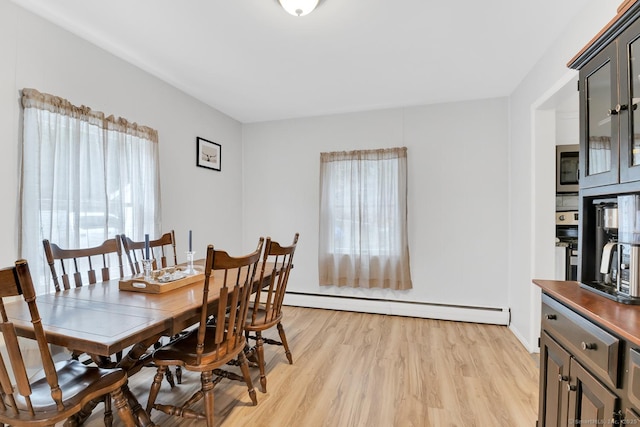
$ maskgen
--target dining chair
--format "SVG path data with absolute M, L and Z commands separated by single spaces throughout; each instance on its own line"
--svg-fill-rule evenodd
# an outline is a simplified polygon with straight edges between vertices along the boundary
M 110 267 L 111 255 L 116 254 L 120 278 L 124 277 L 122 258 L 122 248 L 119 235 L 114 238 L 108 239 L 98 246 L 78 249 L 64 249 L 46 239 L 43 240 L 45 255 L 50 268 L 53 281 L 56 292 L 61 291 L 60 280 L 65 291 L 71 288 L 71 279 L 75 287 L 80 287 L 86 282 L 93 284 L 98 281 L 94 264 L 98 266 L 100 273 L 100 281 L 108 281 L 111 277 Z M 57 262 L 59 271 L 56 267 Z
M 157 239 L 149 241 L 149 255 L 152 260 L 152 269 L 164 268 L 168 266 L 177 264 L 176 243 L 174 230 L 171 230 Z M 132 275 L 140 274 L 142 271 L 142 260 L 145 259 L 145 241 L 134 241 L 122 233 L 121 239 L 126 256 L 129 264 Z M 172 264 L 168 264 L 167 257 L 167 253 L 172 260 Z
M 158 369 L 150 389 L 146 410 L 150 413 L 152 409 L 187 419 L 206 420 L 208 427 L 214 426 L 214 387 L 224 378 L 230 378 L 229 373 L 219 368 L 232 360 L 236 360 L 242 371 L 242 379 L 246 385 L 253 404 L 257 405 L 257 397 L 251 381 L 248 364 L 244 354 L 245 341 L 244 330 L 249 301 L 254 284 L 264 240 L 260 238 L 257 250 L 247 255 L 233 258 L 225 251 L 214 250 L 213 244 L 208 246 L 206 256 L 201 312 L 198 327 L 191 330 L 179 338 L 154 351 L 153 360 Z M 165 371 L 169 365 L 179 365 L 188 370 L 201 373 L 201 389 L 180 406 L 156 403 L 157 398 Z M 220 291 L 216 306 L 210 305 L 209 294 L 217 291 L 209 289 L 213 286 Z M 193 404 L 204 398 L 204 411 L 193 409 Z M 215 324 L 208 322 L 212 315 L 218 320 Z
M 252 297 L 245 332 L 247 340 L 252 339 L 256 341 L 256 345 L 247 349 L 245 355 L 250 359 L 257 357 L 257 362 L 260 372 L 260 380 L 262 391 L 266 393 L 267 389 L 267 382 L 265 372 L 264 344 L 278 345 L 283 346 L 289 363 L 293 363 L 292 355 L 289 348 L 282 322 L 282 305 L 287 286 L 290 271 L 293 265 L 293 258 L 300 233 L 296 233 L 292 244 L 288 246 L 283 246 L 267 237 L 260 271 L 259 286 Z M 262 332 L 276 326 L 280 337 L 280 341 L 262 337 Z
M 121 369 L 106 369 L 94 366 L 87 366 L 76 360 L 53 361 L 36 303 L 36 296 L 27 261 L 18 259 L 13 267 L 0 269 L 0 331 L 7 351 L 0 354 L 0 421 L 1 425 L 22 426 L 53 426 L 80 413 L 83 407 L 109 394 L 113 399 L 119 416 L 125 426 L 135 426 L 135 420 L 121 388 L 127 384 L 127 373 Z M 5 299 L 12 300 L 21 294 L 26 305 L 25 317 L 30 320 L 39 353 L 39 365 L 42 369 L 30 377 L 27 372 L 28 365 L 22 356 L 33 353 L 30 348 L 25 348 L 25 342 L 19 340 L 15 325 L 7 317 L 4 307 Z
M 120 236 L 116 234 L 114 238 L 108 239 L 98 246 L 86 248 L 72 249 L 64 249 L 46 239 L 43 240 L 45 256 L 50 268 L 51 274 L 56 292 L 70 289 L 72 284 L 75 288 L 86 284 L 94 284 L 100 281 L 108 281 L 111 277 L 111 271 L 110 264 L 115 256 L 118 264 L 119 278 L 124 278 L 124 272 L 122 258 L 122 248 Z M 88 357 L 82 357 L 83 353 L 70 348 L 71 358 L 77 360 L 83 358 L 82 363 L 87 365 L 92 362 L 101 367 L 115 367 L 115 362 L 109 357 L 92 354 L 87 354 Z M 109 426 L 110 408 L 111 404 L 109 395 L 104 395 L 105 413 L 105 425 Z M 122 350 L 115 354 L 117 362 L 122 359 Z M 96 271 L 96 267 L 99 271 L 99 277 Z
M 164 268 L 177 265 L 176 243 L 174 229 L 155 239 L 149 241 L 149 255 L 152 262 L 152 269 Z M 146 242 L 144 240 L 140 241 L 134 241 L 122 233 L 120 237 L 123 246 L 123 250 L 127 258 L 132 275 L 138 275 L 143 271 L 142 260 L 145 259 Z M 173 374 L 170 369 L 165 370 L 166 378 L 172 388 L 177 384 L 182 384 L 182 375 L 181 368 L 178 366 L 175 373 L 175 382 Z M 160 341 L 155 346 L 156 349 L 161 345 Z M 167 261 L 167 253 L 172 264 Z M 176 335 L 170 339 L 178 338 Z

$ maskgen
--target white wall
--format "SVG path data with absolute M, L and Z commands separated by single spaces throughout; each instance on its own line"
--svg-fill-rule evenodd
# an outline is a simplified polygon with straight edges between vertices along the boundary
M 541 135 L 544 131 L 540 123 L 554 122 L 543 110 L 539 110 L 555 90 L 559 90 L 576 75 L 574 71 L 567 69 L 566 63 L 604 27 L 615 16 L 620 0 L 591 0 L 588 7 L 578 16 L 540 60 L 510 97 L 510 167 L 509 180 L 510 184 L 509 241 L 509 304 L 512 309 L 512 319 L 511 328 L 530 351 L 536 350 L 539 328 L 540 292 L 530 281 L 534 278 L 553 278 L 553 266 L 549 252 L 553 250 L 553 216 L 549 215 L 550 201 L 555 189 L 546 176 L 555 169 L 555 155 L 552 140 L 548 135 Z
M 163 229 L 176 229 L 179 252 L 186 251 L 188 229 L 194 229 L 194 250 L 204 254 L 206 244 L 213 243 L 234 252 L 241 251 L 242 171 L 241 126 L 238 122 L 190 97 L 133 66 L 24 10 L 7 0 L 0 0 L 0 142 L 3 154 L 0 158 L 0 197 L 4 202 L 0 214 L 0 235 L 4 236 L 0 250 L 0 266 L 9 266 L 20 256 L 18 246 L 18 187 L 21 108 L 20 103 L 20 89 L 30 87 L 65 98 L 77 105 L 85 104 L 95 110 L 122 117 L 157 129 L 159 133 L 163 218 Z M 222 144 L 222 173 L 196 167 L 196 135 Z
M 297 230 L 301 234 L 289 290 L 309 294 L 335 295 L 452 305 L 507 309 L 507 260 L 508 255 L 506 230 L 508 205 L 507 188 L 507 154 L 508 104 L 506 98 L 484 100 L 290 120 L 243 125 L 245 185 L 244 235 L 245 246 L 259 235 L 270 234 L 274 239 L 289 241 Z M 319 286 L 317 266 L 320 152 L 388 147 L 408 146 L 409 226 L 413 289 L 408 291 L 368 290 Z M 347 307 L 363 309 L 367 302 L 350 300 Z

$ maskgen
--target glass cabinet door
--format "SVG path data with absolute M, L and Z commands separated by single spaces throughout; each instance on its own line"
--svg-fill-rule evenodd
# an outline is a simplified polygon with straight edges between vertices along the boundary
M 640 26 L 637 22 L 629 28 L 619 39 L 620 77 L 620 102 L 622 110 L 620 116 L 620 182 L 626 182 L 640 180 L 640 132 L 640 112 L 638 108 L 640 103 Z
M 581 175 L 581 185 L 585 187 L 617 183 L 618 179 L 619 125 L 618 93 L 616 61 L 616 49 L 614 44 L 599 54 L 585 67 L 581 71 L 581 116 L 587 121 L 581 129 L 581 161 L 582 168 Z
M 611 64 L 609 61 L 587 78 L 587 85 L 588 97 L 587 101 L 588 121 L 588 155 L 587 174 L 592 175 L 610 171 L 612 167 L 611 148 L 611 140 L 612 134 L 611 123 L 612 117 L 609 111 L 609 102 L 611 94 Z
M 640 165 L 640 136 L 634 132 L 634 129 L 640 129 L 640 113 L 637 109 L 640 98 L 640 67 L 640 42 L 637 40 L 629 45 L 629 74 L 630 92 L 629 97 L 631 101 L 630 118 L 629 138 L 631 143 L 630 155 L 630 166 Z

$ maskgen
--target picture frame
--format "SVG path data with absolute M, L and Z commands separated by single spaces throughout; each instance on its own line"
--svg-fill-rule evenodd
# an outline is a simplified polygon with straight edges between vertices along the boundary
M 200 137 L 197 137 L 197 166 L 218 171 L 221 171 L 221 145 L 217 143 L 210 141 Z

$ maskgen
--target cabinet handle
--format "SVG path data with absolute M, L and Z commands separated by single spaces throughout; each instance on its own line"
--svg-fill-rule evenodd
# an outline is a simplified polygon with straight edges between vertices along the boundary
M 624 105 L 617 104 L 614 109 L 612 109 L 608 110 L 608 115 L 616 115 L 620 113 L 620 112 L 628 109 L 628 105 Z
M 567 384 L 567 391 L 574 391 L 578 388 L 576 386 L 571 384 Z
M 594 343 L 590 343 L 582 342 L 581 345 L 583 350 L 593 350 L 597 349 L 597 345 Z
M 569 379 L 569 377 L 565 375 L 559 374 L 558 376 L 558 380 L 559 382 L 568 381 Z
M 548 314 L 545 316 L 547 320 L 556 320 L 557 318 L 558 317 L 554 314 Z

